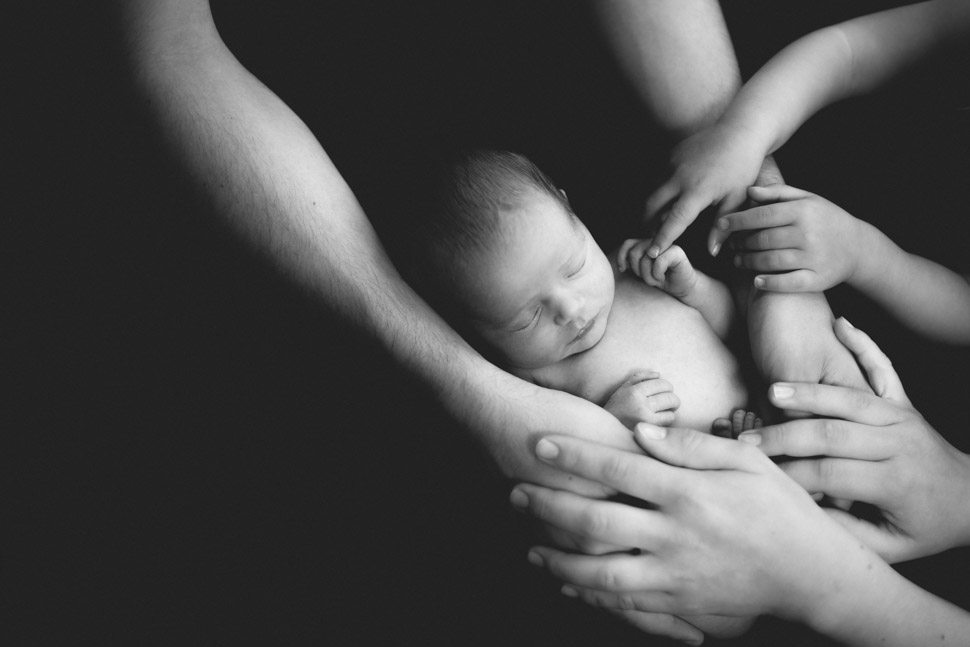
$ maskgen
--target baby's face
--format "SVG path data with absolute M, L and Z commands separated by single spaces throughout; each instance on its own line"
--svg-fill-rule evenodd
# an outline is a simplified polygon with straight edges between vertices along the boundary
M 464 299 L 473 312 L 473 322 L 479 334 L 500 353 L 511 368 L 532 369 L 550 365 L 595 346 L 603 336 L 614 297 L 614 275 L 611 265 L 584 225 L 551 196 L 537 192 L 520 207 L 521 212 L 505 215 L 501 231 L 486 249 L 465 260 L 461 269 L 467 278 Z

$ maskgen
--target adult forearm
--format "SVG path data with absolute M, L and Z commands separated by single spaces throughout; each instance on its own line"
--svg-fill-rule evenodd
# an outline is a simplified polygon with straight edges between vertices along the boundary
M 721 114 L 740 86 L 740 75 L 735 55 L 719 4 L 714 0 L 604 0 L 593 3 L 610 45 L 628 77 L 649 111 L 659 125 L 680 139 L 714 122 Z
M 851 578 L 844 578 L 844 585 L 830 593 L 823 612 L 808 619 L 807 624 L 817 631 L 846 644 L 860 647 L 875 646 L 885 647 L 919 645 L 970 645 L 970 613 L 916 586 L 882 563 L 872 563 L 872 568 L 864 573 L 853 573 Z
M 308 128 L 280 99 L 243 68 L 219 38 L 206 2 L 162 0 L 151 2 L 128 2 L 121 5 L 135 77 L 170 148 L 212 206 L 212 211 L 343 318 L 377 338 L 398 361 L 430 380 L 446 402 L 468 401 L 468 392 L 487 390 L 467 384 L 472 380 L 496 380 L 498 371 L 482 360 L 403 282 L 387 256 L 354 195 Z

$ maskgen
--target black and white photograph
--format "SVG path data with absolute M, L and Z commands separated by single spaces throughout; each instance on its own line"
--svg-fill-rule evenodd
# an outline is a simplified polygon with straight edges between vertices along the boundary
M 9 191 L 2 233 L 8 300 L 2 330 L 5 389 L 0 478 L 0 645 L 453 645 L 513 647 L 814 646 L 970 646 L 970 5 L 970 0 L 573 0 L 356 0 L 110 0 L 96 3 L 26 3 L 8 10 L 4 154 Z

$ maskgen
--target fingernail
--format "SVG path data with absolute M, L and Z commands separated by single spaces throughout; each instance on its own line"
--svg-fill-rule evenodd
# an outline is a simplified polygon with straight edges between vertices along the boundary
M 655 259 L 660 254 L 660 250 L 658 246 L 651 246 L 647 252 L 648 256 Z
M 510 503 L 517 508 L 526 508 L 529 503 L 529 497 L 524 491 L 517 487 L 512 490 L 510 494 Z
M 764 278 L 764 277 L 759 276 L 754 278 L 754 286 L 757 288 L 762 288 L 764 287 L 766 282 Z
M 557 457 L 560 451 L 558 446 L 546 439 L 542 439 L 536 444 L 535 451 L 538 457 L 542 459 L 551 460 Z
M 794 395 L 794 389 L 793 387 L 781 384 L 776 384 L 771 387 L 773 397 L 777 399 L 787 399 Z
M 721 244 L 719 243 L 715 243 L 711 246 L 710 253 L 712 257 L 716 257 L 720 251 L 721 249 Z
M 578 597 L 578 591 L 573 587 L 569 585 L 563 585 L 560 590 L 561 594 L 567 597 L 574 598 Z
M 742 442 L 756 446 L 761 444 L 762 440 L 760 433 L 748 431 L 742 433 L 738 436 L 738 440 Z
M 667 432 L 666 428 L 645 423 L 638 423 L 635 428 L 636 432 L 645 438 L 657 440 L 665 438 Z
M 729 222 L 726 216 L 718 219 L 716 224 L 718 229 L 727 230 L 729 226 Z
M 539 567 L 543 567 L 543 560 L 540 554 L 534 551 L 530 550 L 527 557 L 528 562 L 533 565 Z

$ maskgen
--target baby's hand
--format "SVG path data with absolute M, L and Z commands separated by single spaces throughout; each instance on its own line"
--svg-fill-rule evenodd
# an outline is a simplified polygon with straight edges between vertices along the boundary
M 751 134 L 732 127 L 719 124 L 698 132 L 681 142 L 670 156 L 674 174 L 647 199 L 644 218 L 649 221 L 659 217 L 661 222 L 649 254 L 653 258 L 666 250 L 707 207 L 716 205 L 718 214 L 726 213 L 740 207 L 746 196 L 746 189 L 756 183 L 767 151 Z M 718 250 L 712 238 L 710 251 L 715 256 Z
M 754 285 L 762 290 L 793 292 L 820 292 L 852 278 L 858 268 L 859 249 L 866 225 L 824 198 L 796 188 L 780 184 L 766 187 L 752 187 L 747 191 L 752 200 L 762 204 L 754 208 L 718 218 L 716 226 L 726 233 L 733 233 L 731 239 L 735 254 L 735 265 L 766 273 L 755 276 Z
M 670 247 L 656 258 L 651 258 L 647 253 L 653 244 L 652 239 L 628 239 L 621 245 L 617 254 L 617 267 L 621 272 L 630 269 L 648 285 L 659 288 L 679 299 L 684 299 L 697 285 L 697 274 L 682 248 L 675 245 Z
M 680 400 L 673 392 L 670 383 L 660 378 L 657 371 L 634 371 L 613 393 L 603 407 L 631 429 L 639 422 L 646 422 L 660 426 L 671 426 L 675 418 L 675 411 L 680 407 Z
M 737 438 L 742 432 L 763 427 L 762 419 L 753 411 L 748 411 L 742 408 L 739 408 L 734 410 L 729 418 L 718 418 L 713 422 L 711 432 L 713 435 L 730 438 Z

